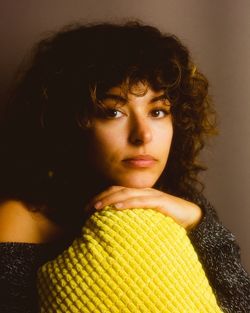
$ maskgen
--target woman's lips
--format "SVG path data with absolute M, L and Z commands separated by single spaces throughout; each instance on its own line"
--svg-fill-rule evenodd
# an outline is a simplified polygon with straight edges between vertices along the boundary
M 151 156 L 135 156 L 135 157 L 124 159 L 123 161 L 127 166 L 137 168 L 145 168 L 154 166 L 157 161 L 156 159 L 155 159 Z

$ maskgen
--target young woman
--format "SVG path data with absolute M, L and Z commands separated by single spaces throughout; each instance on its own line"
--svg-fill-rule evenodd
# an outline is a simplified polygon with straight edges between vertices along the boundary
M 250 303 L 250 280 L 240 261 L 239 250 L 232 234 L 221 225 L 214 210 L 202 194 L 202 186 L 197 177 L 200 171 L 205 169 L 198 161 L 198 156 L 205 143 L 205 138 L 215 132 L 214 111 L 208 96 L 208 82 L 191 60 L 188 51 L 175 36 L 163 34 L 155 28 L 134 21 L 123 25 L 103 24 L 70 26 L 38 43 L 34 51 L 31 64 L 19 74 L 17 87 L 6 108 L 1 125 L 1 136 L 0 243 L 1 312 L 33 312 L 36 307 L 36 271 L 41 264 L 54 257 L 72 242 L 89 215 L 107 205 L 112 205 L 118 210 L 134 207 L 153 208 L 171 217 L 179 224 L 186 228 L 202 263 L 221 308 L 227 312 L 248 312 Z

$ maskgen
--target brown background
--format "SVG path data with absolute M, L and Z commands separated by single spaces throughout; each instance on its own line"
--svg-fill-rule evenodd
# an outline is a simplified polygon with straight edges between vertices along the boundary
M 0 0 L 0 92 L 1 102 L 4 103 L 9 85 L 14 71 L 34 42 L 43 36 L 48 31 L 57 29 L 65 24 L 75 21 L 87 22 L 92 21 L 118 21 L 130 18 L 137 18 L 159 27 L 164 31 L 174 33 L 180 37 L 193 53 L 193 57 L 211 82 L 211 93 L 215 101 L 219 115 L 220 129 L 220 137 L 205 151 L 204 156 L 208 163 L 209 170 L 205 177 L 207 185 L 206 194 L 215 206 L 224 224 L 234 232 L 242 250 L 242 256 L 245 267 L 250 271 L 250 156 L 250 59 L 250 0 L 244 0 L 182 0 L 129 0 L 123 1 L 111 0 Z

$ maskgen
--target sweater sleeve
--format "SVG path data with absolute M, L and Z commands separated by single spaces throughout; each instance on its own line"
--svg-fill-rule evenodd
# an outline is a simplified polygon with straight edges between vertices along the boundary
M 43 251 L 45 245 L 22 243 L 0 243 L 0 313 L 37 313 L 37 302 L 36 279 L 37 268 L 43 263 Z
M 204 214 L 202 221 L 196 228 L 189 233 L 189 236 L 202 264 L 208 278 L 215 293 L 220 306 L 224 312 L 237 313 L 245 313 L 250 312 L 250 278 L 248 274 L 241 264 L 240 254 L 240 250 L 232 233 L 221 224 L 215 211 L 211 204 L 203 197 L 199 197 L 195 202 L 200 206 Z

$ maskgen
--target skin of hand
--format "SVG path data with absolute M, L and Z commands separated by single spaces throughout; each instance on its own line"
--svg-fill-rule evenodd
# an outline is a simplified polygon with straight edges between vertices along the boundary
M 133 208 L 153 209 L 162 213 L 165 215 L 170 217 L 187 230 L 190 230 L 196 226 L 200 221 L 202 217 L 202 212 L 199 206 L 193 203 L 183 199 L 163 192 L 153 188 L 129 188 L 121 186 L 112 186 L 95 196 L 89 203 L 88 208 L 89 209 L 94 207 L 96 210 L 100 210 L 108 205 L 112 205 L 114 209 L 121 210 Z

